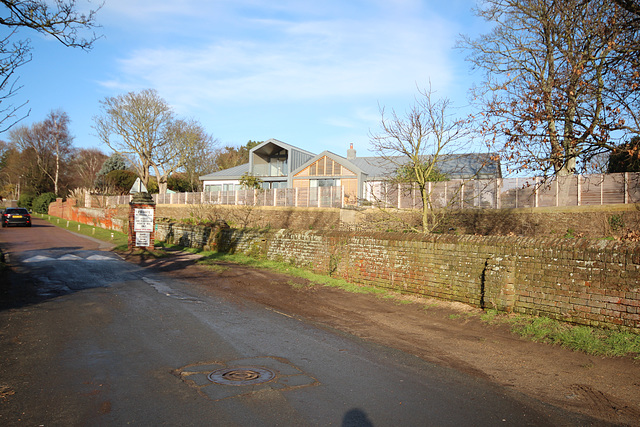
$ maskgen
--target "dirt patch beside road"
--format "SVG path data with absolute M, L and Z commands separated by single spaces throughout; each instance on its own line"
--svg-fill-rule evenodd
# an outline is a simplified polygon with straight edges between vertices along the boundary
M 123 254 L 128 260 L 144 267 L 159 270 L 217 294 L 221 294 L 238 303 L 247 300 L 258 302 L 289 316 L 299 316 L 383 345 L 399 349 L 437 364 L 453 368 L 491 381 L 553 405 L 615 424 L 640 425 L 640 362 L 629 358 L 602 358 L 574 352 L 555 346 L 530 342 L 513 335 L 505 325 L 488 325 L 479 319 L 480 310 L 465 305 L 428 300 L 414 299 L 410 301 L 377 297 L 373 295 L 352 293 L 333 288 L 311 284 L 305 280 L 271 272 L 237 265 L 223 264 L 212 270 L 195 264 L 196 255 L 180 254 L 158 259 L 151 259 L 139 255 Z

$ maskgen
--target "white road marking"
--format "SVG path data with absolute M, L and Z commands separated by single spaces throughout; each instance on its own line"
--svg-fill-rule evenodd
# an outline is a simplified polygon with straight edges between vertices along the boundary
M 85 259 L 90 260 L 100 261 L 105 260 L 116 260 L 112 257 L 101 255 L 92 255 L 88 257 Z
M 102 261 L 111 261 L 116 259 L 108 256 L 98 255 L 94 254 L 86 258 L 73 254 L 66 254 L 56 258 L 41 255 L 37 255 L 24 260 L 23 263 L 47 262 L 48 261 L 74 261 L 79 260 Z
M 38 255 L 27 259 L 22 262 L 27 263 L 34 262 L 51 261 L 55 259 L 53 258 L 47 257 L 45 256 Z
M 72 254 L 66 254 L 58 258 L 58 260 L 75 260 L 84 259 L 80 257 Z

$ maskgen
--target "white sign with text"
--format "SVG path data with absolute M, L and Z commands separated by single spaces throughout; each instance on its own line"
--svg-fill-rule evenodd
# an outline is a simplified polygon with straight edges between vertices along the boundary
M 134 232 L 152 232 L 154 223 L 154 209 L 135 209 L 134 216 Z
M 139 247 L 147 247 L 151 245 L 151 241 L 150 237 L 151 233 L 145 232 L 136 232 L 136 246 Z

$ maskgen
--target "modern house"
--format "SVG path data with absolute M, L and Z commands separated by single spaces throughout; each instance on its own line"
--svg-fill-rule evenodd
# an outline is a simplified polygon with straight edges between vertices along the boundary
M 205 192 L 232 191 L 239 190 L 241 177 L 246 174 L 260 178 L 264 189 L 294 188 L 312 193 L 314 188 L 327 187 L 341 187 L 345 199 L 350 204 L 366 198 L 376 185 L 381 185 L 397 172 L 398 166 L 402 164 L 403 157 L 384 158 L 380 157 L 357 157 L 352 145 L 347 151 L 347 156 L 343 157 L 329 151 L 324 151 L 318 155 L 274 139 L 269 139 L 250 150 L 249 163 L 199 177 Z M 437 164 L 438 170 L 450 179 L 489 179 L 501 177 L 500 162 L 487 154 L 462 154 L 441 156 Z

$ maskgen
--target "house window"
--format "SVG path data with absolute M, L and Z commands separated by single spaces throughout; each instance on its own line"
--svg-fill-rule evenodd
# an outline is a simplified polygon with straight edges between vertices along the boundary
M 213 184 L 215 185 L 206 185 L 205 188 L 205 192 L 218 192 L 222 191 L 222 185 L 218 184 Z
M 262 182 L 262 189 L 278 189 L 287 188 L 287 182 L 285 181 L 265 181 L 267 182 Z
M 287 150 L 283 149 L 269 156 L 269 176 L 283 176 L 287 175 L 288 171 L 287 164 Z
M 315 180 L 310 180 L 310 186 L 311 188 L 320 187 L 333 187 L 340 186 L 340 179 L 319 179 Z

